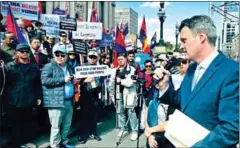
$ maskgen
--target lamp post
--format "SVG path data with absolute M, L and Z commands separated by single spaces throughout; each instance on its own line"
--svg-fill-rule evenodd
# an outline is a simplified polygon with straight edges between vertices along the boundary
M 164 7 L 164 2 L 160 2 L 160 6 L 159 11 L 157 14 L 159 18 L 160 22 L 160 35 L 159 46 L 164 46 L 163 33 L 163 24 L 166 18 Z
M 178 23 L 177 22 L 175 26 L 176 28 L 175 32 L 176 40 L 175 51 L 178 51 L 178 41 L 179 29 L 178 31 L 179 27 Z

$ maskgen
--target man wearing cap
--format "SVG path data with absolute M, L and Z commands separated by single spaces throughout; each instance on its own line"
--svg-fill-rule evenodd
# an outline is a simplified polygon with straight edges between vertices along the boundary
M 10 136 L 9 135 L 10 140 L 9 147 L 18 147 L 22 144 L 29 142 L 32 137 L 33 131 L 33 125 L 32 108 L 36 107 L 36 105 L 41 105 L 42 92 L 40 76 L 40 71 L 38 67 L 35 63 L 31 63 L 29 59 L 30 47 L 26 44 L 18 44 L 16 48 L 16 54 L 18 58 L 11 62 L 6 65 L 6 86 L 4 92 L 4 102 L 7 106 L 7 114 L 9 119 L 9 123 L 11 127 Z
M 11 32 L 6 32 L 4 35 L 4 41 L 1 47 L 0 52 L 1 59 L 5 62 L 5 64 L 14 60 L 15 56 L 15 50 L 17 43 L 15 42 L 16 40 L 16 38 L 15 38 L 13 33 Z
M 98 141 L 102 139 L 98 136 L 97 131 L 97 123 L 99 108 L 99 101 L 98 95 L 101 90 L 101 88 L 100 77 L 88 77 L 84 79 L 81 79 L 80 83 L 81 89 L 80 87 L 81 93 L 80 105 L 82 112 L 82 124 L 81 135 L 79 138 L 80 143 L 82 144 L 86 143 L 86 142 L 88 138 L 89 137 Z M 89 50 L 87 60 L 88 60 L 88 64 L 86 65 L 96 65 L 98 60 L 98 54 L 96 50 Z
M 131 139 L 133 141 L 137 139 L 138 135 L 138 120 L 136 115 L 135 108 L 137 104 L 137 98 L 136 85 L 132 79 L 131 80 L 131 76 L 135 75 L 135 73 L 136 69 L 132 66 L 130 66 L 127 62 L 127 54 L 125 53 L 118 53 L 118 59 L 119 67 L 117 68 L 115 81 L 112 78 L 110 85 L 110 99 L 115 102 L 113 98 L 114 98 L 114 92 L 116 92 L 116 100 L 118 101 L 117 105 L 117 114 L 119 126 L 121 130 L 118 134 L 119 137 L 124 136 L 128 133 L 127 127 L 125 127 L 126 122 L 128 117 L 130 119 L 130 123 L 132 132 Z M 116 86 L 116 91 L 114 91 L 115 89 L 115 84 Z M 127 111 L 127 118 L 126 115 L 125 114 Z
M 43 104 L 48 110 L 49 117 L 51 125 L 50 138 L 50 147 L 54 148 L 62 146 L 63 147 L 74 147 L 69 144 L 69 140 L 67 137 L 71 126 L 73 111 L 73 97 L 74 93 L 73 76 L 73 72 L 70 67 L 66 64 L 67 56 L 67 52 L 64 46 L 59 46 L 57 49 L 53 50 L 54 57 L 51 62 L 45 65 L 41 73 L 41 77 L 43 92 Z

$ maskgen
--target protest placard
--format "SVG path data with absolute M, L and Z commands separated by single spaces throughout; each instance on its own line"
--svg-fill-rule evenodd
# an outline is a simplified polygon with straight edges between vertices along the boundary
M 38 20 L 38 4 L 37 0 L 36 2 L 16 2 L 12 1 L 12 2 L 7 1 L 3 1 L 2 3 L 1 1 L 1 12 L 3 16 L 6 16 L 7 14 L 8 9 L 8 5 L 9 3 L 13 14 L 15 18 L 22 18 L 30 20 Z
M 100 45 L 100 47 L 112 46 L 113 42 L 113 39 L 111 35 L 109 34 L 105 35 L 104 36 L 104 37 L 101 42 Z
M 73 47 L 75 52 L 79 54 L 87 54 L 87 46 L 86 42 L 83 41 L 79 39 L 72 39 L 72 41 Z
M 70 18 L 62 16 L 60 16 L 60 29 L 67 30 L 76 31 L 77 25 L 77 23 L 76 18 Z
M 60 32 L 59 25 L 59 15 L 45 14 L 41 14 L 40 21 L 40 23 L 41 21 L 43 25 L 43 29 L 47 30 L 46 31 L 46 35 L 48 36 L 55 37 L 59 37 L 59 30 Z
M 75 67 L 75 77 L 78 78 L 94 77 L 97 77 L 110 75 L 109 73 L 109 69 L 107 65 L 90 65 L 88 66 L 81 66 Z
M 65 11 L 57 8 L 55 8 L 52 10 L 52 14 L 61 15 L 65 15 Z
M 77 31 L 73 31 L 72 33 L 73 35 L 73 39 L 84 39 L 97 40 L 101 40 L 102 38 L 102 23 L 90 22 L 77 22 Z

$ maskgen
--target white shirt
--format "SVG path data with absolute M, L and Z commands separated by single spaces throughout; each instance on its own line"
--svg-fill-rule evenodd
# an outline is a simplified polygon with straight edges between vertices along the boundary
M 219 54 L 217 50 L 214 50 L 210 55 L 199 64 L 198 64 L 197 68 L 200 67 L 201 67 L 198 78 L 197 78 L 196 82 L 198 82 L 201 78 L 202 76 L 205 72 L 212 62 L 218 55 Z M 196 69 L 195 71 L 194 78 L 196 74 Z

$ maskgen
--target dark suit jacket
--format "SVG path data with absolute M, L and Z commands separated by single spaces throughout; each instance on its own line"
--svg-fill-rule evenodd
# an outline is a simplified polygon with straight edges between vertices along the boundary
M 41 70 L 45 64 L 49 63 L 48 56 L 43 54 L 44 53 L 40 53 L 38 54 L 39 58 L 39 63 L 36 65 L 38 65 Z M 34 56 L 32 52 L 31 51 L 30 58 L 31 63 L 36 63 L 36 61 Z
M 196 143 L 193 147 L 209 147 L 213 148 L 226 147 L 231 147 L 236 145 L 239 141 L 239 74 L 239 64 L 233 60 L 229 59 L 221 53 L 213 60 L 195 87 L 193 91 L 191 91 L 192 82 L 194 74 L 197 64 L 195 63 L 191 64 L 188 69 L 185 77 L 181 85 L 180 89 L 176 92 L 171 84 L 166 93 L 160 98 L 163 103 L 168 103 L 180 109 L 183 113 L 191 118 L 204 127 L 211 131 L 204 139 Z

